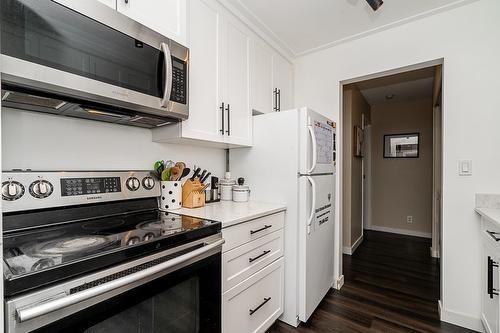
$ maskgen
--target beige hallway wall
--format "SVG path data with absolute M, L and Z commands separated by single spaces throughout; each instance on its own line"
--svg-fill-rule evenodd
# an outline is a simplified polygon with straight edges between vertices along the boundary
M 433 148 L 433 132 L 432 99 L 428 99 L 403 102 L 387 102 L 380 104 L 372 105 L 371 121 L 372 125 L 372 208 L 372 226 L 377 227 L 405 230 L 421 236 L 430 236 L 432 229 L 432 170 Z M 383 136 L 388 134 L 409 133 L 420 132 L 419 158 L 409 158 L 383 159 Z M 408 215 L 413 216 L 413 223 L 409 225 L 406 221 Z
M 359 238 L 362 234 L 362 158 L 358 157 L 354 157 L 354 126 L 362 126 L 362 113 L 369 119 L 370 117 L 370 107 L 356 86 L 350 85 L 345 87 L 344 92 L 343 134 L 343 214 L 343 246 L 350 248 Z

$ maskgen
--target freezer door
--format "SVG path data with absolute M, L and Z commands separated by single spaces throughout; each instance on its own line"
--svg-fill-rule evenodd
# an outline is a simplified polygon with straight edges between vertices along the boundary
M 327 118 L 309 109 L 305 108 L 299 110 L 300 164 L 300 174 L 306 174 L 331 173 L 335 171 L 335 146 L 336 124 Z
M 333 284 L 334 266 L 334 179 L 334 175 L 324 175 L 322 176 L 303 176 L 299 178 L 300 195 L 299 206 L 299 309 L 299 319 L 305 323 Z

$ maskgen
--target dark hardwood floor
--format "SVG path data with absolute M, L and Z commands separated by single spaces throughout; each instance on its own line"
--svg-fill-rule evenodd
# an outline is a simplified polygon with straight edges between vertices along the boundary
M 378 332 L 473 332 L 462 328 L 439 321 L 437 301 L 439 297 L 439 261 L 431 258 L 429 253 L 431 244 L 429 239 L 406 236 L 370 231 L 365 231 L 364 241 L 352 256 L 343 255 L 345 283 L 341 291 L 331 290 L 320 304 L 307 323 L 301 325 L 296 329 L 279 321 L 266 333 L 319 333 L 338 332 L 349 333 Z

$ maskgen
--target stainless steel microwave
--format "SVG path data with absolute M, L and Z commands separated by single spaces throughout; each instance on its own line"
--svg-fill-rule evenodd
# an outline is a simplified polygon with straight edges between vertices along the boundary
M 1 20 L 2 106 L 146 127 L 153 127 L 188 118 L 188 98 L 189 49 L 142 25 L 96 0 L 1 0 Z

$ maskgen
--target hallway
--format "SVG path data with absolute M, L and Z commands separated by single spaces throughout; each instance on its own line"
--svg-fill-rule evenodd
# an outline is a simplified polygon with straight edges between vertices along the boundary
M 439 262 L 429 256 L 430 239 L 414 237 L 364 230 L 364 241 L 352 256 L 343 255 L 345 283 L 341 291 L 330 291 L 308 322 L 295 329 L 278 321 L 267 333 L 316 333 L 339 332 L 345 333 L 386 332 L 473 332 L 456 326 L 439 321 L 438 307 L 439 291 Z

